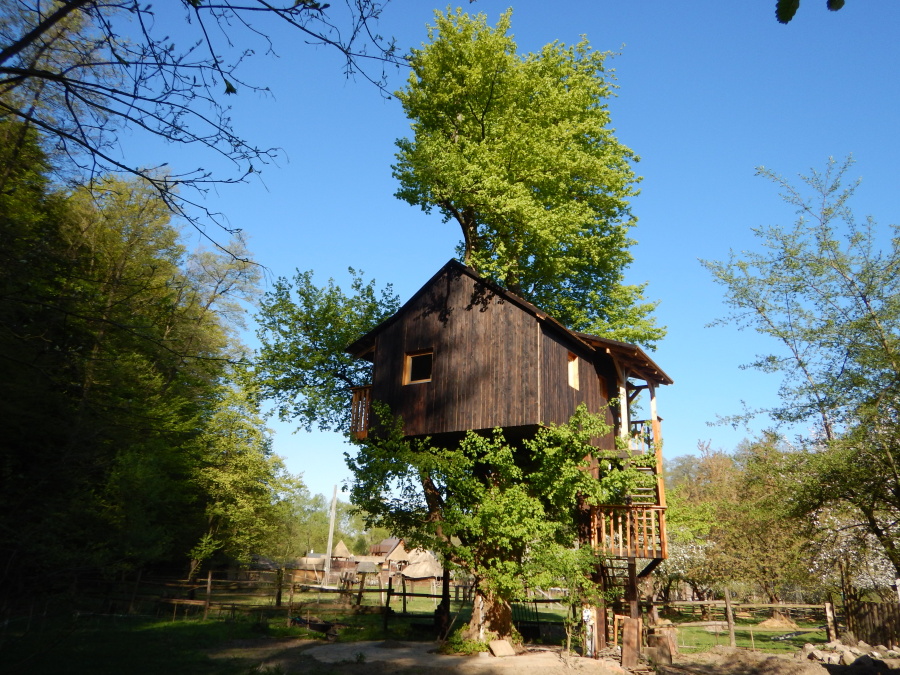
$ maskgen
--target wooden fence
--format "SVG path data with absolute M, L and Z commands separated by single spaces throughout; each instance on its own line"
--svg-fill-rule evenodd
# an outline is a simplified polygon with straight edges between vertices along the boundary
M 875 603 L 854 601 L 850 600 L 845 608 L 847 628 L 856 638 L 873 646 L 880 645 L 895 648 L 900 645 L 900 603 Z

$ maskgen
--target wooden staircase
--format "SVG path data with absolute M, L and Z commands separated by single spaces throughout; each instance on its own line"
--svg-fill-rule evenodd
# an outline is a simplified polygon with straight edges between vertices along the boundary
M 661 471 L 661 446 L 654 442 L 652 424 L 646 420 L 632 421 L 628 447 L 634 456 L 655 453 L 657 460 L 652 466 L 638 467 L 639 471 L 652 478 L 652 485 L 636 488 L 633 493 L 626 497 L 625 504 L 609 505 L 599 505 L 592 508 L 591 519 L 591 537 L 593 547 L 612 560 L 644 559 L 650 561 L 656 560 L 660 561 L 667 558 L 667 543 L 665 521 L 665 497 Z

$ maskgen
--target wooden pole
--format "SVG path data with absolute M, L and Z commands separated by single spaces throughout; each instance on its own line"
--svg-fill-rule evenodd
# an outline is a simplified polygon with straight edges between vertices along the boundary
M 629 616 L 633 619 L 640 619 L 640 611 L 638 595 L 636 568 L 636 560 L 633 558 L 629 558 L 627 563 L 628 567 L 628 586 L 626 590 L 626 598 L 629 603 Z
M 729 633 L 729 643 L 732 648 L 737 647 L 736 642 L 734 622 L 734 617 L 732 609 L 730 590 L 726 587 L 724 591 L 726 607 L 726 617 Z
M 137 570 L 136 578 L 129 605 L 128 612 L 129 614 L 133 614 L 135 611 L 135 601 L 138 594 L 139 587 L 141 582 L 142 572 L 142 568 Z
M 276 572 L 276 582 L 275 605 L 279 609 L 282 605 L 282 597 L 283 575 L 283 569 L 277 569 Z
M 408 614 L 407 613 L 407 607 L 406 584 L 406 578 L 403 576 L 401 576 L 402 590 L 403 603 L 402 605 L 403 609 L 402 610 L 404 615 Z
M 359 591 L 356 602 L 357 607 L 361 604 L 367 573 L 363 572 L 359 574 L 361 575 Z
M 212 572 L 211 568 L 208 572 L 206 587 L 206 592 L 204 606 L 204 610 L 203 619 L 207 621 L 210 605 L 211 599 L 212 577 Z
M 289 600 L 287 616 L 287 627 L 291 626 L 292 615 L 293 611 L 294 584 L 294 576 L 292 571 L 291 574 L 289 592 Z
M 829 642 L 837 639 L 837 634 L 834 615 L 834 605 L 829 601 L 824 603 L 825 614 L 826 618 L 826 626 L 827 638 Z
M 331 569 L 331 562 L 333 538 L 335 522 L 337 493 L 337 484 L 334 487 L 330 511 L 330 520 L 326 554 L 324 565 L 324 569 L 325 585 L 328 586 L 328 579 Z
M 383 629 L 386 633 L 388 629 L 388 623 L 390 611 L 390 603 L 393 592 L 393 576 L 389 576 L 386 599 L 384 604 L 383 619 Z

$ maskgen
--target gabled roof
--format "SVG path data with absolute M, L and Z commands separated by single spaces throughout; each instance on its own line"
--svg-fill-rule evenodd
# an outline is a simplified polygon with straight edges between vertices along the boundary
M 379 544 L 372 545 L 370 548 L 370 555 L 379 556 L 386 559 L 397 547 L 402 545 L 402 539 L 395 537 L 391 537 L 382 540 Z
M 665 385 L 673 384 L 673 380 L 637 345 L 632 344 L 579 332 L 575 334 L 599 351 L 604 351 L 610 354 L 613 358 L 627 367 L 630 373 L 644 380 Z
M 358 358 L 366 358 L 374 348 L 376 336 L 399 319 L 444 274 L 451 271 L 468 276 L 476 282 L 485 286 L 493 293 L 505 301 L 518 307 L 539 321 L 572 340 L 583 344 L 592 349 L 610 354 L 613 358 L 626 365 L 631 373 L 637 377 L 659 384 L 672 384 L 673 380 L 636 345 L 570 330 L 561 323 L 529 302 L 506 289 L 478 275 L 475 270 L 464 265 L 455 259 L 451 259 L 430 278 L 418 291 L 391 316 L 366 334 L 348 346 L 345 351 Z
M 332 558 L 350 558 L 351 554 L 349 550 L 342 540 L 340 540 L 332 552 Z

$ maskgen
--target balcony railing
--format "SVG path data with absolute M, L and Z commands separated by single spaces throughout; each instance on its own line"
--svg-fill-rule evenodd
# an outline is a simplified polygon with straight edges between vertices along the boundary
M 370 423 L 370 410 L 371 386 L 362 386 L 352 388 L 351 417 L 350 430 L 351 438 L 358 440 L 364 440 L 367 436 Z
M 652 423 L 651 420 L 632 420 L 630 423 L 629 444 L 629 448 L 633 453 L 640 454 L 644 454 L 653 451 L 654 447 L 653 443 L 658 439 L 654 439 Z
M 592 531 L 594 548 L 600 552 L 612 557 L 621 558 L 634 558 L 663 559 L 667 558 L 667 549 L 664 507 L 644 505 L 604 505 L 595 507 L 592 512 Z

